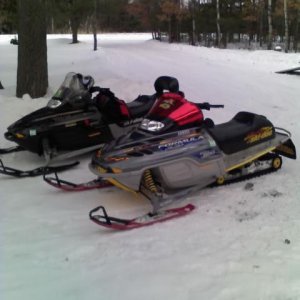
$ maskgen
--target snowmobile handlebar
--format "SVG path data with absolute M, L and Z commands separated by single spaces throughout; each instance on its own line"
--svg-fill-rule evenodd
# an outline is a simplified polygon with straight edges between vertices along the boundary
M 224 108 L 224 105 L 217 104 L 215 105 L 211 104 L 207 102 L 202 102 L 204 103 L 195 103 L 197 107 L 201 108 L 199 109 L 210 110 L 212 108 Z
M 98 95 L 102 95 L 114 98 L 115 96 L 113 92 L 108 88 L 102 88 L 99 86 L 95 86 L 89 89 L 89 93 L 92 94 L 96 92 L 98 92 Z
M 94 86 L 89 89 L 89 93 L 93 94 L 93 93 L 97 92 L 101 93 L 103 90 L 107 90 L 104 88 L 99 87 L 101 86 Z

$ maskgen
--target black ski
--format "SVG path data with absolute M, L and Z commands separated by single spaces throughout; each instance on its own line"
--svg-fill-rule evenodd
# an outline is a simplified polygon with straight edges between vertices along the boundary
M 56 188 L 61 189 L 65 191 L 82 191 L 94 189 L 99 189 L 111 186 L 112 184 L 107 181 L 100 178 L 95 179 L 87 182 L 81 183 L 76 183 L 72 182 L 59 178 L 57 172 L 54 172 L 54 177 L 49 176 L 45 176 L 48 174 L 44 174 L 43 178 L 45 182 Z
M 51 166 L 44 166 L 40 167 L 30 170 L 25 171 L 5 166 L 0 158 L 0 174 L 11 176 L 18 178 L 29 177 L 34 177 L 55 172 L 63 171 L 71 168 L 79 164 L 79 162 L 78 161 L 63 165 Z

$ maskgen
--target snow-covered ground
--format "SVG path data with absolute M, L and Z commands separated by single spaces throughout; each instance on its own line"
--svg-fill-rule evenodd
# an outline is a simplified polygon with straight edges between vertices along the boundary
M 113 232 L 98 227 L 87 218 L 89 210 L 99 205 L 104 205 L 112 215 L 128 217 L 141 214 L 149 209 L 149 204 L 144 200 L 113 188 L 76 193 L 69 193 L 56 190 L 38 178 L 13 179 L 2 175 L 0 179 L 0 299 L 7 300 L 81 300 L 90 299 L 117 300 L 121 299 L 224 300 L 300 300 L 300 178 L 298 161 L 285 159 L 282 170 L 267 176 L 252 179 L 253 189 L 245 189 L 246 182 L 213 189 L 205 189 L 182 203 L 192 203 L 199 208 L 188 216 L 160 224 L 126 232 Z M 130 101 L 140 94 L 154 93 L 153 82 L 159 75 L 170 75 L 178 78 L 182 89 L 188 99 L 197 102 L 208 101 L 212 103 L 225 105 L 225 109 L 212 110 L 204 114 L 219 123 L 229 120 L 237 111 L 247 110 L 266 115 L 277 126 L 291 131 L 296 148 L 300 149 L 300 76 L 276 75 L 275 71 L 299 65 L 300 54 L 288 54 L 271 51 L 222 50 L 161 43 L 151 40 L 150 34 L 99 35 L 99 50 L 94 53 L 92 36 L 80 36 L 81 44 L 70 44 L 70 36 L 51 36 L 48 41 L 49 91 L 47 97 L 33 100 L 26 96 L 21 99 L 15 98 L 17 53 L 17 46 L 9 44 L 10 36 L 0 36 L 0 80 L 6 89 L 0 91 L 0 132 L 4 133 L 7 126 L 20 117 L 44 105 L 58 87 L 67 72 L 73 71 L 92 75 L 98 85 L 109 88 L 126 101 Z M 24 169 L 29 169 L 42 165 L 43 159 L 29 153 L 16 153 L 1 157 L 6 164 Z M 63 173 L 63 177 L 79 183 L 94 177 L 88 170 L 89 155 L 81 158 L 81 166 Z M 13 145 L 0 134 L 0 147 Z

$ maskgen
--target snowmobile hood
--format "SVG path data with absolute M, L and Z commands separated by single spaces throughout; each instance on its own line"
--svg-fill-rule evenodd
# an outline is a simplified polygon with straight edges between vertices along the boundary
M 75 112 L 75 110 L 70 110 L 70 107 L 66 106 L 62 106 L 55 109 L 51 109 L 48 107 L 44 107 L 33 112 L 23 117 L 12 124 L 7 128 L 8 132 L 12 133 L 18 131 L 26 129 L 33 126 L 46 125 L 55 122 L 55 118 L 60 116 L 62 117 L 66 114 L 70 113 L 70 114 Z M 77 110 L 78 112 L 81 110 Z
M 49 101 L 46 107 L 37 110 L 23 117 L 12 124 L 8 128 L 8 132 L 12 133 L 18 131 L 34 126 L 45 125 L 55 122 L 54 118 L 58 117 L 62 117 L 69 113 L 72 114 L 76 111 L 80 112 L 83 109 L 88 105 L 91 95 L 88 91 L 89 88 L 91 88 L 94 82 L 91 76 L 86 76 L 84 77 L 80 74 L 69 72 L 66 76 L 63 82 L 57 91 L 54 95 Z

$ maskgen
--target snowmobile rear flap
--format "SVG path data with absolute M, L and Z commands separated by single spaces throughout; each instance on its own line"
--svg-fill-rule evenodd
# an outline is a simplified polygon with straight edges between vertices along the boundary
M 291 139 L 288 139 L 287 141 L 277 147 L 274 152 L 278 154 L 292 159 L 296 159 L 296 149 L 294 144 Z
M 245 149 L 249 147 L 257 144 L 263 141 L 266 141 L 273 138 L 275 134 L 275 130 L 271 122 L 264 116 L 248 112 L 240 112 L 235 115 L 233 119 L 226 123 L 220 124 L 208 129 L 209 133 L 212 135 L 216 142 L 223 152 L 227 154 L 231 154 Z

